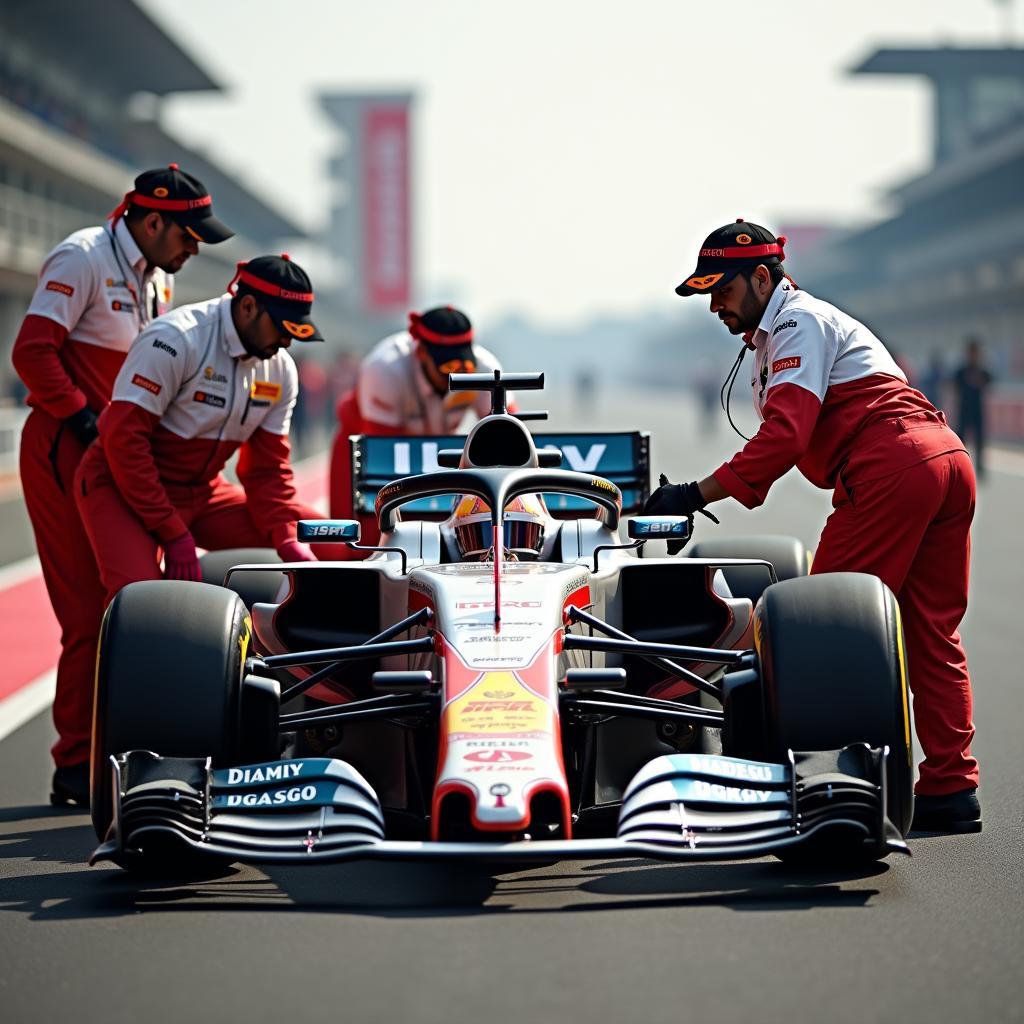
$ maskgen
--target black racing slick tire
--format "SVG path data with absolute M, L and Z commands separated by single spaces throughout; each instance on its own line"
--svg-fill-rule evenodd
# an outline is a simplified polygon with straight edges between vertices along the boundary
M 805 545 L 797 538 L 781 535 L 749 535 L 739 537 L 702 540 L 689 546 L 687 553 L 689 557 L 709 559 L 719 558 L 756 559 L 771 563 L 779 581 L 808 576 L 810 560 Z M 722 567 L 722 572 L 733 596 L 748 598 L 755 604 L 772 581 L 766 570 L 757 566 Z
M 889 746 L 887 785 L 888 817 L 904 837 L 908 833 L 913 815 L 913 769 L 905 650 L 898 604 L 892 592 L 875 576 L 857 573 L 831 573 L 784 581 L 767 588 L 755 613 L 755 639 L 761 670 L 767 750 L 772 760 L 784 760 L 787 749 L 805 751 L 838 749 L 850 743 L 866 742 L 875 747 Z
M 241 682 L 251 637 L 251 624 L 243 601 L 232 591 L 210 584 L 162 580 L 130 583 L 115 596 L 104 617 L 98 651 L 91 761 L 91 816 L 98 840 L 104 841 L 113 815 L 111 756 L 140 748 L 165 756 L 212 757 L 215 764 L 229 763 L 238 750 Z
M 277 603 L 280 590 L 286 578 L 284 573 L 269 568 L 265 571 L 250 571 L 235 573 L 225 582 L 227 571 L 234 566 L 262 564 L 273 565 L 281 561 L 274 550 L 269 548 L 238 548 L 207 552 L 199 559 L 203 582 L 226 587 L 239 595 L 249 610 L 256 603 Z

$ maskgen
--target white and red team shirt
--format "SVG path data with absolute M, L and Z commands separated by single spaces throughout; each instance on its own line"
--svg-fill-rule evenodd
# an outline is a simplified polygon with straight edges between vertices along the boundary
M 241 448 L 236 471 L 249 499 L 250 512 L 259 527 L 271 535 L 274 545 L 293 538 L 297 512 L 287 436 L 298 393 L 297 369 L 289 353 L 282 349 L 269 359 L 258 359 L 246 353 L 232 320 L 230 294 L 183 307 L 153 322 L 136 339 L 115 381 L 111 403 L 100 419 L 100 437 L 86 455 L 86 477 L 109 474 L 149 532 L 166 542 L 187 531 L 167 492 L 182 487 L 201 491 L 216 479 L 229 458 Z
M 751 441 L 713 474 L 726 491 L 750 509 L 762 504 L 772 483 L 795 465 L 814 485 L 831 489 L 840 481 L 850 484 L 884 476 L 942 453 L 962 449 L 962 444 L 925 396 L 910 386 L 904 374 L 884 345 L 865 325 L 784 279 L 777 285 L 750 342 L 755 354 L 751 384 L 754 406 L 763 423 Z
M 383 338 L 366 356 L 361 363 L 356 389 L 356 401 L 362 422 L 382 425 L 408 435 L 444 435 L 456 432 L 470 410 L 480 417 L 490 414 L 491 402 L 489 392 L 450 392 L 440 396 L 429 383 L 415 354 L 416 341 L 406 330 Z M 475 373 L 489 373 L 502 368 L 496 357 L 482 346 L 474 345 L 473 350 L 476 361 Z
M 147 271 L 145 259 L 123 219 L 74 232 L 46 257 L 13 354 L 15 366 L 29 390 L 28 404 L 61 419 L 74 414 L 87 405 L 98 414 L 109 401 L 113 384 L 132 342 L 148 323 L 169 310 L 173 294 L 172 276 L 156 267 Z

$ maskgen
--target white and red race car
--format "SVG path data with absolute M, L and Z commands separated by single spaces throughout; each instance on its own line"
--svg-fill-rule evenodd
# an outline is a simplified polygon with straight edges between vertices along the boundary
M 100 647 L 93 746 L 92 814 L 100 844 L 92 859 L 152 867 L 205 857 L 264 863 L 379 858 L 516 861 L 622 857 L 697 860 L 762 856 L 854 860 L 905 852 L 912 807 L 909 717 L 899 609 L 892 594 L 874 577 L 851 574 L 806 576 L 787 542 L 758 540 L 696 545 L 683 557 L 640 557 L 648 540 L 689 539 L 692 521 L 665 517 L 634 517 L 620 540 L 621 490 L 602 475 L 559 468 L 561 452 L 538 446 L 520 419 L 504 412 L 504 389 L 542 387 L 542 374 L 452 377 L 453 388 L 492 391 L 494 413 L 477 423 L 461 449 L 437 453 L 438 470 L 389 481 L 375 495 L 382 540 L 367 560 L 275 565 L 284 585 L 250 604 L 228 587 L 171 581 L 133 583 L 108 608 Z M 300 540 L 359 543 L 354 520 L 300 523 Z M 455 494 L 462 509 L 442 522 L 402 517 L 401 509 Z M 591 516 L 558 519 L 535 510 L 557 506 L 561 497 L 591 503 Z M 249 564 L 232 568 L 227 582 L 245 594 L 245 580 L 269 567 Z

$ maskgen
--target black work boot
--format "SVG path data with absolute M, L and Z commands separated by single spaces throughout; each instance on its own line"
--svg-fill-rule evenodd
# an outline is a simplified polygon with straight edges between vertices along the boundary
M 912 831 L 955 833 L 973 833 L 982 831 L 981 811 L 976 787 L 940 796 L 915 796 L 915 811 L 912 824 Z
M 55 806 L 77 805 L 87 809 L 90 803 L 90 767 L 88 761 L 71 766 L 57 767 L 53 775 L 50 802 Z

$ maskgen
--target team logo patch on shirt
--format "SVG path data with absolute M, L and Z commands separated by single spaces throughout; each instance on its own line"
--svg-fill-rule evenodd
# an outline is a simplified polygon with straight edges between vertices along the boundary
M 772 373 L 777 373 L 784 370 L 797 369 L 801 366 L 801 357 L 797 356 L 776 360 L 772 365 Z
M 46 286 L 46 290 L 51 291 L 58 292 L 70 297 L 74 294 L 74 287 L 59 281 L 52 280 L 47 282 Z
M 111 309 L 115 311 L 133 312 L 136 308 L 135 304 L 130 302 L 125 302 L 118 300 L 113 300 L 111 303 Z
M 136 373 L 132 379 L 132 383 L 137 386 L 146 390 L 155 395 L 159 394 L 162 389 L 161 385 L 140 374 Z
M 226 406 L 226 401 L 224 397 L 218 395 L 214 395 L 201 390 L 194 393 L 193 400 L 200 403 L 222 408 Z
M 281 398 L 282 388 L 281 384 L 266 381 L 254 380 L 252 384 L 250 394 L 253 399 L 267 399 L 274 403 Z
M 204 378 L 208 381 L 215 383 L 226 383 L 228 379 L 226 375 L 218 373 L 215 370 L 213 366 L 206 366 L 204 369 Z
M 790 319 L 776 326 L 772 332 L 772 337 L 784 330 L 798 326 L 797 323 L 794 319 Z

